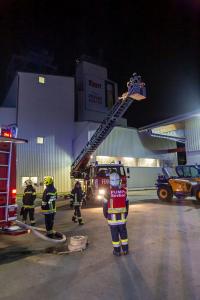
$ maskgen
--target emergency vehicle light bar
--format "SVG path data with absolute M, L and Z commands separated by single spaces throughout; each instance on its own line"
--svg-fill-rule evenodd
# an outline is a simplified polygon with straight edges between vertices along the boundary
M 0 127 L 0 142 L 11 142 L 20 144 L 21 143 L 26 143 L 29 142 L 25 139 L 18 139 L 17 137 L 17 133 L 18 129 L 16 125 L 15 124 L 11 124 L 9 125 Z

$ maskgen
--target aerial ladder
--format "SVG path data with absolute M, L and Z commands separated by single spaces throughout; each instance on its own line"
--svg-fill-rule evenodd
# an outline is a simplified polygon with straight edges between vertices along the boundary
M 127 84 L 127 92 L 123 93 L 121 97 L 119 97 L 117 101 L 113 106 L 107 115 L 101 123 L 91 138 L 82 150 L 73 163 L 71 167 L 71 177 L 80 178 L 80 176 L 84 171 L 89 161 L 91 156 L 98 147 L 113 129 L 118 119 L 123 116 L 134 100 L 140 101 L 146 98 L 146 90 L 145 83 L 141 81 L 141 76 L 134 73 Z

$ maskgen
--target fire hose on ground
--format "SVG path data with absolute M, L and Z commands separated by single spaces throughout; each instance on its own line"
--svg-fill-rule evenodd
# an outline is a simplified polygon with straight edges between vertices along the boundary
M 65 243 L 67 238 L 66 237 L 63 233 L 57 232 L 55 232 L 55 237 L 59 237 L 57 239 L 55 238 L 50 238 L 47 236 L 41 233 L 41 232 L 45 232 L 47 231 L 43 228 L 31 226 L 24 223 L 18 220 L 16 220 L 15 223 L 20 227 L 24 229 L 30 230 L 33 234 L 39 238 L 40 238 L 46 241 L 57 244 Z

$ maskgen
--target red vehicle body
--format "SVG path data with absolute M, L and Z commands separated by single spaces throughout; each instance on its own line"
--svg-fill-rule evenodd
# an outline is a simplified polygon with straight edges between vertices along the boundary
M 17 216 L 16 193 L 16 145 L 14 144 L 4 142 L 0 142 L 0 227 L 5 228 L 3 227 L 8 227 L 10 226 L 12 221 L 16 220 Z M 8 172 L 9 166 L 10 168 L 10 178 L 6 177 L 8 176 Z M 9 156 L 10 151 L 10 147 L 12 147 L 11 159 Z M 9 158 L 10 159 L 10 167 L 9 165 Z M 8 181 L 9 183 L 9 188 L 8 185 Z
M 125 170 L 123 165 L 119 163 L 120 164 L 99 164 L 95 163 L 97 164 L 91 165 L 86 169 L 85 184 L 85 190 L 87 199 L 90 200 L 102 199 L 102 197 L 106 189 L 109 185 L 109 174 L 113 172 L 113 171 L 117 172 L 120 176 L 121 180 L 121 185 L 123 188 L 127 188 L 127 178 Z
M 16 126 L 11 126 L 6 128 L 0 128 L 0 230 L 8 230 L 17 218 L 16 190 L 16 143 L 24 143 L 28 141 L 16 138 L 17 130 Z

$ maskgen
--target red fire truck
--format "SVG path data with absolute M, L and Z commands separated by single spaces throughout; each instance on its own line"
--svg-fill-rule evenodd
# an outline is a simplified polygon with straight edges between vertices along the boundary
M 119 162 L 118 164 L 114 163 L 108 164 L 98 164 L 98 162 L 96 162 L 88 167 L 87 169 L 86 167 L 86 173 L 84 182 L 85 190 L 87 197 L 88 200 L 92 200 L 97 199 L 101 200 L 104 197 L 102 197 L 105 193 L 106 189 L 109 185 L 109 175 L 113 172 L 114 172 L 118 173 L 121 179 L 121 186 L 125 188 L 127 187 L 127 177 L 129 177 L 129 168 L 127 168 L 127 176 L 124 166 Z
M 7 125 L 9 126 L 4 126 L 0 128 L 0 230 L 8 233 L 15 232 L 15 234 L 21 233 L 17 226 L 13 226 L 14 222 L 17 218 L 16 190 L 16 144 L 22 143 L 26 143 L 27 140 L 17 138 L 17 127 L 14 125 Z

